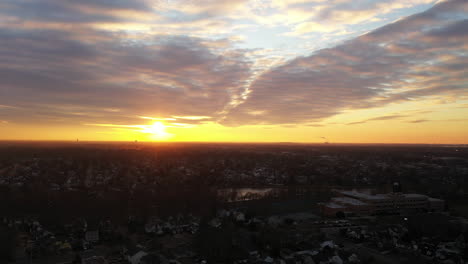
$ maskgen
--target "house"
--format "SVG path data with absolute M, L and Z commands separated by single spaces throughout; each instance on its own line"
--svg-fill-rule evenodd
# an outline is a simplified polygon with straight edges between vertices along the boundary
M 81 262 L 81 264 L 108 264 L 108 262 L 104 256 L 100 253 L 96 251 L 92 250 L 87 250 L 89 251 L 85 251 L 80 254 Z
M 99 240 L 99 231 L 97 230 L 88 230 L 90 231 L 86 231 L 85 236 L 86 241 L 91 242 L 98 242 Z
M 82 259 L 82 264 L 108 264 L 107 260 L 103 257 L 101 256 L 97 257 L 91 257 L 86 259 Z
M 92 243 L 98 242 L 100 237 L 99 236 L 99 223 L 95 221 L 87 223 L 86 227 L 85 238 L 86 241 Z

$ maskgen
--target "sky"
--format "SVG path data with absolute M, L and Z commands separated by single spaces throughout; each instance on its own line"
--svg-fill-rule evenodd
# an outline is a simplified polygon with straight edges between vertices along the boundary
M 468 0 L 353 0 L 99 0 L 1 0 L 0 5 L 0 140 L 167 141 L 272 142 L 386 143 L 468 144 Z

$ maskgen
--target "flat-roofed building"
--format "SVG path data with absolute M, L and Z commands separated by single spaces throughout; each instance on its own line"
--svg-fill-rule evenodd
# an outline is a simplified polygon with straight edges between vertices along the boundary
M 407 194 L 399 192 L 394 192 L 386 194 L 371 194 L 357 191 L 335 190 L 339 197 L 332 198 L 330 202 L 322 204 L 322 213 L 327 216 L 331 216 L 337 213 L 341 208 L 343 213 L 351 213 L 364 215 L 369 214 L 397 213 L 425 211 L 443 211 L 445 206 L 444 200 L 434 198 L 419 194 Z M 337 207 L 338 204 L 340 208 Z
M 336 197 L 331 199 L 333 201 L 332 202 L 345 206 L 349 210 L 354 213 L 363 214 L 368 214 L 372 213 L 373 209 L 372 205 L 368 203 L 361 201 L 360 200 L 348 197 Z
M 435 198 L 429 197 L 429 211 L 433 211 L 435 212 L 440 211 L 444 211 L 445 209 L 445 204 L 444 200 L 439 199 Z

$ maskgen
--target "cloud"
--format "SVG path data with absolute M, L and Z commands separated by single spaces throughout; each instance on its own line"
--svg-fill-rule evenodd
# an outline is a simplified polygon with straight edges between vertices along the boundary
M 290 34 L 293 35 L 300 35 L 311 32 L 331 32 L 337 30 L 337 28 L 335 27 L 328 27 L 322 24 L 321 24 L 314 22 L 305 22 L 295 26 L 295 30 Z
M 159 10 L 161 9 L 167 12 L 166 19 L 172 22 L 191 22 L 199 20 L 206 20 L 215 17 L 227 15 L 237 10 L 245 7 L 245 4 L 249 1 L 245 0 L 233 0 L 229 1 L 207 0 L 184 0 L 180 1 L 172 1 L 174 2 L 167 1 L 163 4 L 157 5 Z
M 44 121 L 55 120 L 70 122 L 118 122 L 126 119 L 123 115 L 131 116 L 136 120 L 138 115 L 152 115 L 167 117 L 174 115 L 183 116 L 202 116 L 211 115 L 223 110 L 224 106 L 243 91 L 243 81 L 249 77 L 249 63 L 242 55 L 234 51 L 229 54 L 219 55 L 202 43 L 206 40 L 181 36 L 154 36 L 145 43 L 128 43 L 115 34 L 91 31 L 81 36 L 58 30 L 12 30 L 0 28 L 0 76 L 2 83 L 0 90 L 0 105 L 16 105 L 17 109 L 7 109 L 0 112 L 0 117 L 7 116 L 25 121 L 32 120 Z M 86 39 L 90 37 L 100 40 L 91 44 Z M 106 111 L 109 109 L 119 109 L 119 111 Z
M 7 0 L 0 3 L 0 76 L 2 83 L 0 90 L 0 118 L 8 117 L 20 122 L 32 122 L 137 124 L 143 120 L 137 116 L 156 116 L 167 119 L 174 115 L 179 117 L 180 123 L 196 123 L 216 118 L 232 101 L 241 96 L 245 89 L 245 80 L 249 78 L 251 61 L 245 57 L 244 52 L 233 47 L 236 40 L 230 37 L 213 39 L 185 36 L 177 32 L 212 30 L 220 26 L 212 19 L 194 19 L 188 27 L 166 17 L 176 7 L 183 6 L 180 10 L 182 16 L 204 16 L 208 18 L 228 12 L 234 7 L 241 7 L 242 1 L 203 1 L 173 1 L 181 2 L 174 6 L 171 1 L 157 1 L 137 0 L 133 1 L 97 0 L 72 1 L 50 0 L 39 1 L 27 0 Z M 139 33 L 140 28 L 146 29 Z
M 419 119 L 417 120 L 413 120 L 406 122 L 409 123 L 415 123 L 432 122 L 464 122 L 468 120 L 468 119 L 452 119 L 436 120 L 423 119 Z
M 407 117 L 407 115 L 395 114 L 393 115 L 389 115 L 376 117 L 368 119 L 361 121 L 347 123 L 346 125 L 350 125 L 361 124 L 373 121 L 379 121 L 386 120 L 399 119 L 405 117 Z
M 363 0 L 353 1 L 331 0 L 328 1 L 306 0 L 279 1 L 273 0 L 269 8 L 275 8 L 278 12 L 273 15 L 258 17 L 257 19 L 264 22 L 269 20 L 274 24 L 293 24 L 292 30 L 286 35 L 300 35 L 310 33 L 344 31 L 354 25 L 371 24 L 376 22 L 385 20 L 403 10 L 409 11 L 414 8 L 436 3 L 436 0 L 425 0 L 409 1 L 401 0 L 385 1 Z
M 195 120 L 195 121 L 199 120 L 203 120 L 212 119 L 211 117 L 207 116 L 174 116 L 172 117 L 176 119 L 189 120 Z
M 0 109 L 7 109 L 16 108 L 18 107 L 7 105 L 0 105 Z
M 74 1 L 48 0 L 35 1 L 33 0 L 6 0 L 2 2 L 2 9 L 1 13 L 27 21 L 55 23 L 71 23 L 84 24 L 100 22 L 119 22 L 126 20 L 124 15 L 128 15 L 132 13 L 140 15 L 149 15 L 152 9 L 150 5 L 145 1 L 124 1 L 96 0 Z M 132 16 L 133 21 L 136 16 Z
M 192 0 L 156 1 L 91 0 L 77 1 L 45 0 L 7 0 L 0 2 L 0 118 L 22 122 L 125 125 L 158 120 L 187 125 L 218 121 L 225 125 L 270 124 L 288 125 L 298 123 L 320 126 L 316 122 L 350 109 L 370 108 L 432 96 L 455 98 L 466 93 L 467 73 L 467 3 L 461 0 L 443 2 L 426 11 L 395 22 L 333 48 L 319 50 L 308 56 L 300 56 L 288 61 L 275 50 L 238 48 L 245 36 L 231 36 L 230 28 L 247 28 L 259 26 L 255 22 L 283 25 L 300 33 L 315 32 L 339 34 L 343 24 L 355 24 L 393 11 L 434 2 L 429 0 L 383 2 L 379 1 L 358 1 L 353 4 L 336 1 L 293 0 L 289 1 L 234 1 Z
M 410 123 L 419 123 L 428 122 L 432 120 L 424 119 L 419 119 L 417 120 L 412 120 L 407 122 Z
M 345 124 L 347 125 L 351 125 L 362 124 L 366 123 L 366 121 L 355 121 L 357 122 L 352 122 Z
M 223 121 L 224 125 L 305 123 L 324 119 L 350 109 L 359 109 L 379 107 L 389 104 L 410 101 L 433 96 L 441 97 L 466 95 L 468 91 L 466 84 L 468 80 L 467 67 L 468 56 L 466 42 L 466 26 L 468 14 L 466 1 L 456 0 L 443 2 L 422 13 L 405 18 L 332 48 L 320 50 L 309 56 L 297 58 L 272 69 L 260 76 L 252 83 L 247 100 L 229 113 Z M 250 113 L 263 113 L 254 116 Z

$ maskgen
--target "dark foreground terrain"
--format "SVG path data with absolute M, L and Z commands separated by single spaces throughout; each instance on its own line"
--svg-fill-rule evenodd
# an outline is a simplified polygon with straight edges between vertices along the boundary
M 0 263 L 267 263 L 465 263 L 468 259 L 466 243 L 468 207 L 468 150 L 467 146 L 417 145 L 350 145 L 260 144 L 124 143 L 0 142 Z M 445 200 L 445 212 L 380 215 L 358 215 L 323 217 L 319 205 L 333 197 L 333 189 L 370 189 L 380 193 L 390 192 L 394 182 L 400 182 L 404 192 L 418 193 Z

